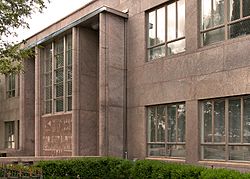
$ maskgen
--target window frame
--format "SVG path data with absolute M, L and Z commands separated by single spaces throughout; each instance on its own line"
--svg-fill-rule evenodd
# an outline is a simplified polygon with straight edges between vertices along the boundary
M 249 162 L 250 160 L 234 160 L 229 158 L 230 151 L 229 151 L 231 146 L 236 146 L 240 147 L 249 146 L 250 148 L 250 142 L 245 144 L 244 139 L 244 110 L 244 102 L 245 98 L 250 100 L 250 96 L 248 95 L 244 95 L 246 96 L 240 96 L 221 98 L 217 98 L 213 99 L 203 100 L 199 102 L 200 110 L 200 116 L 199 114 L 201 121 L 200 142 L 200 147 L 201 153 L 200 158 L 201 156 L 201 160 L 208 161 L 222 161 L 245 162 Z M 230 123 L 229 112 L 229 101 L 231 100 L 240 100 L 240 142 L 230 142 L 230 134 L 229 136 L 230 130 L 230 126 L 229 121 Z M 224 127 L 225 137 L 224 142 L 214 142 L 214 129 L 215 131 L 214 122 L 214 102 L 219 100 L 223 100 L 225 104 L 224 105 Z M 204 123 L 203 106 L 204 102 L 209 102 L 207 101 L 211 101 L 212 107 L 212 112 L 211 110 L 212 116 L 212 124 L 211 128 L 212 136 L 212 141 L 210 142 L 205 142 L 204 139 L 204 131 L 205 131 L 204 127 Z M 203 147 L 207 147 L 205 146 L 221 146 L 225 147 L 224 155 L 224 159 L 208 159 L 204 158 L 204 151 Z
M 151 9 L 146 12 L 146 46 L 147 56 L 146 54 L 147 59 L 146 61 L 148 62 L 156 60 L 160 58 L 162 58 L 178 54 L 183 53 L 186 51 L 186 43 L 185 41 L 185 46 L 184 48 L 185 50 L 175 54 L 169 54 L 168 51 L 168 44 L 169 44 L 186 39 L 185 32 L 185 24 L 184 25 L 184 36 L 180 37 L 178 37 L 178 21 L 179 23 L 178 14 L 179 10 L 178 9 L 178 2 L 181 0 L 171 0 L 166 3 L 162 4 Z M 157 39 L 157 34 L 158 28 L 157 30 L 158 25 L 157 16 L 157 10 L 162 9 L 160 8 L 164 8 L 165 10 L 165 27 L 164 25 L 165 37 L 164 42 L 158 43 L 157 44 L 157 40 L 154 40 L 154 45 L 150 45 L 149 42 L 149 14 L 153 12 L 155 12 L 155 30 L 154 34 L 156 39 Z M 168 40 L 168 14 L 167 16 L 168 10 L 168 6 L 172 4 L 175 4 L 175 18 L 176 38 L 171 40 Z M 151 59 L 149 54 L 151 49 L 152 50 L 157 48 L 160 47 L 164 47 L 164 56 Z M 184 0 L 184 8 L 186 8 L 186 4 Z M 184 18 L 184 24 L 185 22 L 185 20 Z
M 230 26 L 231 26 L 240 22 L 243 22 L 247 20 L 250 20 L 250 15 L 243 17 L 243 0 L 239 0 L 240 2 L 240 15 L 239 19 L 233 20 L 231 21 L 229 18 L 229 14 L 230 8 L 229 10 L 228 4 L 230 0 L 224 0 L 224 21 L 222 24 L 212 27 L 205 29 L 202 28 L 202 23 L 203 15 L 202 11 L 203 7 L 203 1 L 206 1 L 204 0 L 200 0 L 200 5 L 199 3 L 200 9 L 200 40 L 201 38 L 200 43 L 201 47 L 218 43 L 222 42 L 226 40 L 242 37 L 244 35 L 240 35 L 235 37 L 229 37 L 230 35 L 229 30 Z M 204 45 L 203 33 L 204 34 L 208 32 L 212 32 L 212 31 L 220 29 L 220 28 L 224 28 L 224 40 L 221 40 L 207 44 Z M 211 4 L 213 4 L 213 0 L 211 0 Z M 213 8 L 211 8 L 211 11 L 213 11 Z
M 185 154 L 183 155 L 186 155 L 186 106 L 185 102 L 177 102 L 179 103 L 162 104 L 156 105 L 146 106 L 146 136 L 147 156 L 150 157 L 156 157 L 178 159 L 185 159 L 185 156 L 181 157 L 175 156 L 169 156 L 166 151 L 168 150 L 168 146 L 184 146 L 184 150 Z M 165 113 L 165 121 L 164 119 L 165 124 L 164 137 L 164 142 L 160 142 L 156 141 L 154 142 L 150 141 L 149 133 L 151 129 L 150 127 L 149 129 L 149 114 L 150 108 L 155 108 L 153 109 L 157 112 L 155 113 L 158 117 L 158 107 L 164 107 Z M 168 141 L 168 131 L 169 133 L 168 126 L 168 110 L 169 106 L 171 106 L 173 105 L 177 106 L 174 108 L 176 109 L 175 114 L 175 141 Z M 178 139 L 178 123 L 180 119 L 178 117 L 178 110 L 177 110 L 179 105 L 184 105 L 184 107 L 185 113 L 184 111 L 185 116 L 184 135 L 184 140 L 183 142 L 179 142 Z M 150 155 L 150 148 L 149 150 L 150 145 L 164 145 L 164 149 L 165 155 Z M 157 139 L 158 132 L 155 132 L 155 139 Z M 155 131 L 157 131 L 157 127 L 155 127 Z
M 15 121 L 5 121 L 4 124 L 4 148 L 7 149 L 15 149 L 16 147 L 17 142 L 16 141 L 15 123 Z M 12 134 L 13 136 L 13 140 L 9 140 L 9 138 Z M 9 130 L 10 129 L 11 127 L 11 130 Z M 8 126 L 8 129 L 7 128 Z
M 16 87 L 17 84 L 16 83 L 17 77 L 16 79 L 16 74 L 9 74 L 7 75 L 6 76 L 6 97 L 7 99 L 11 98 L 16 97 L 17 94 Z
M 71 67 L 71 74 L 72 72 L 72 67 L 73 55 L 72 50 L 73 52 L 72 45 L 72 33 L 69 33 L 47 44 L 43 50 L 42 52 L 46 57 L 46 52 L 45 50 L 46 46 L 50 46 L 51 44 L 51 60 L 52 64 L 50 73 L 51 73 L 50 85 L 46 85 L 46 79 L 45 75 L 47 75 L 45 67 L 46 65 L 46 61 L 44 58 L 43 69 L 43 115 L 55 114 L 60 113 L 71 112 L 72 110 L 72 95 L 67 95 L 68 93 L 68 83 L 69 81 L 67 77 L 68 68 Z M 62 41 L 63 45 L 63 51 L 59 53 L 56 53 L 55 44 L 60 41 Z M 63 57 L 63 62 L 62 66 L 58 67 L 56 67 L 56 57 L 62 55 Z M 56 74 L 58 70 L 63 70 L 62 79 L 63 77 L 62 81 L 58 82 L 56 80 Z M 62 90 L 63 95 L 57 97 L 56 92 L 57 94 L 56 87 L 56 86 L 62 84 L 63 88 Z M 51 87 L 51 92 L 52 94 L 51 99 L 46 100 L 46 89 L 47 87 Z M 63 105 L 63 109 L 58 111 L 57 110 L 57 105 L 56 101 L 58 100 L 62 100 Z M 67 65 L 68 61 L 68 55 L 67 57 L 69 50 L 71 53 L 71 66 Z M 48 102 L 51 101 L 50 109 L 50 113 L 46 111 L 46 102 Z M 71 49 L 67 49 L 66 45 L 68 41 L 67 37 L 71 39 L 71 46 L 70 44 Z M 69 107 L 68 102 L 69 98 L 71 98 L 71 107 Z M 71 83 L 72 83 L 72 78 L 70 79 Z M 72 84 L 71 86 L 71 92 L 72 90 Z

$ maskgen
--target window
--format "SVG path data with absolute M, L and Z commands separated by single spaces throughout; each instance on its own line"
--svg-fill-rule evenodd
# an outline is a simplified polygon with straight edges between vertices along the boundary
M 155 106 L 151 106 L 147 108 L 148 118 L 147 124 L 148 134 L 148 138 L 147 142 L 148 148 L 148 156 L 159 156 L 174 157 L 181 158 L 185 157 L 185 104 L 180 103 L 178 104 L 161 105 Z
M 201 0 L 201 27 L 202 45 L 206 45 L 217 42 L 227 39 L 234 38 L 240 36 L 245 35 L 250 33 L 250 0 Z
M 5 148 L 12 149 L 16 148 L 15 147 L 15 122 L 13 121 L 8 121 L 10 122 L 5 122 Z
M 169 3 L 153 10 L 148 13 L 148 46 L 147 44 L 148 50 L 148 61 L 155 59 L 169 55 L 176 54 L 185 51 L 185 0 L 179 0 L 169 4 Z
M 46 114 L 58 112 L 71 111 L 72 109 L 72 35 L 68 35 L 54 42 L 45 46 L 43 53 L 44 53 L 44 113 Z
M 201 130 L 202 128 L 201 141 L 201 149 L 202 159 L 233 161 L 250 161 L 250 96 L 245 96 L 243 97 L 237 97 L 218 99 L 208 100 L 201 102 L 201 113 L 202 123 Z
M 16 89 L 14 88 L 16 88 L 15 81 L 16 81 L 15 74 L 10 74 L 6 76 L 6 94 L 7 98 L 10 98 L 15 97 L 16 93 Z

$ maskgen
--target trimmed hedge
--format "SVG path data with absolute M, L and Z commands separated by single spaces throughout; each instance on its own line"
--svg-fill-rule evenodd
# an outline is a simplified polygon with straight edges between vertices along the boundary
M 237 179 L 241 178 L 245 179 L 250 178 L 250 173 L 241 173 L 237 171 L 232 170 L 220 169 L 214 169 L 196 166 L 187 165 L 183 164 L 176 164 L 163 162 L 159 161 L 145 160 L 132 161 L 114 158 L 84 158 L 80 159 L 69 160 L 51 161 L 42 161 L 34 166 L 42 169 L 44 178 L 64 178 L 103 179 L 193 179 Z

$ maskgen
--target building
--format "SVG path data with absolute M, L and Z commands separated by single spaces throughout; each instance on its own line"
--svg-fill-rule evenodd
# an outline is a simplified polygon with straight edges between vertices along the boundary
M 250 52 L 247 48 L 250 43 L 250 10 L 248 1 L 220 0 L 209 1 L 204 0 L 95 0 L 26 40 L 26 47 L 35 48 L 36 53 L 34 59 L 28 59 L 24 61 L 25 72 L 18 77 L 11 76 L 1 77 L 0 90 L 0 132 L 0 148 L 2 155 L 13 156 L 115 156 L 141 159 L 146 158 L 214 166 L 250 168 Z

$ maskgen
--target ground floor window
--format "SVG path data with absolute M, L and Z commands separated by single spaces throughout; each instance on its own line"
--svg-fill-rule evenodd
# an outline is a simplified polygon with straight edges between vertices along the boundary
M 239 97 L 234 97 L 218 99 L 214 99 L 203 101 L 201 103 L 201 158 L 203 159 L 233 161 L 250 161 L 250 96 L 241 96 Z
M 161 105 L 151 106 L 147 107 L 147 129 L 148 137 L 147 142 L 148 152 L 148 156 L 161 156 L 181 158 L 185 157 L 185 103 L 179 103 L 177 104 L 173 104 Z
M 7 121 L 9 122 L 5 122 L 4 126 L 5 124 L 5 148 L 12 149 L 16 148 L 15 147 L 15 122 L 13 121 Z

